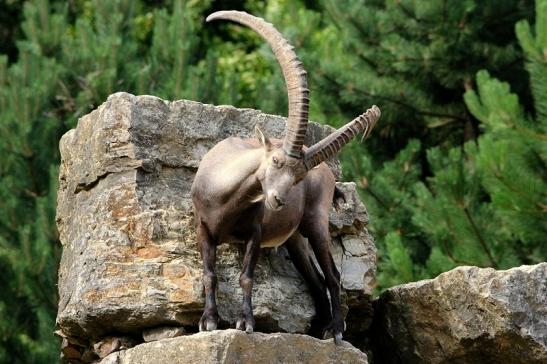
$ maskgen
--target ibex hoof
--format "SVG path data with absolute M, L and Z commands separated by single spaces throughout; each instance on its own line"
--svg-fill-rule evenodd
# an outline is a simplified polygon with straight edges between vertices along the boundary
M 204 313 L 200 320 L 199 325 L 199 330 L 200 332 L 205 331 L 212 331 L 217 329 L 218 323 L 218 315 L 212 314 L 208 314 Z
M 241 320 L 241 319 L 237 321 L 236 325 L 236 329 L 239 330 L 245 330 L 245 325 L 244 320 Z
M 243 331 L 245 331 L 247 333 L 253 333 L 254 331 L 254 320 L 251 320 L 243 318 L 239 318 L 237 321 L 236 325 L 236 329 Z
M 333 338 L 334 340 L 335 345 L 341 345 L 342 343 L 343 337 L 343 333 L 346 329 L 346 325 L 345 321 L 339 321 L 337 322 L 333 320 L 324 330 L 323 333 L 323 339 L 328 339 Z
M 337 344 L 337 346 L 342 344 L 342 333 L 336 333 L 334 336 L 334 342 L 336 346 Z
M 205 331 L 212 331 L 217 329 L 217 322 L 210 321 L 206 321 L 199 324 L 199 330 L 200 332 Z
M 209 322 L 209 320 L 206 324 L 206 330 L 208 331 L 212 331 L 217 329 L 217 323 L 215 322 Z

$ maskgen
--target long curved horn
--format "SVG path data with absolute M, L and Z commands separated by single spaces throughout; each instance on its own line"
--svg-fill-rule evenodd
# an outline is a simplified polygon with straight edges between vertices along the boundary
M 271 47 L 281 67 L 287 87 L 289 108 L 284 140 L 283 147 L 286 154 L 295 158 L 302 158 L 302 148 L 306 134 L 308 119 L 309 91 L 307 87 L 307 82 L 306 73 L 301 62 L 295 53 L 292 46 L 288 42 L 271 24 L 266 22 L 262 19 L 240 11 L 219 11 L 209 15 L 206 19 L 207 22 L 214 20 L 223 19 L 233 21 L 249 27 L 266 40 Z
M 368 136 L 378 120 L 381 114 L 380 109 L 375 105 L 374 105 L 364 113 L 309 148 L 304 152 L 304 164 L 308 170 L 336 154 L 346 144 L 358 134 L 364 132 L 363 138 Z

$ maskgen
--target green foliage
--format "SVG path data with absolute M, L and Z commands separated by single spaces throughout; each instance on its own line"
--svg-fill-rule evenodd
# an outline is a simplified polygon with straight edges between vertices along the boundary
M 547 83 L 546 79 L 547 67 L 546 55 L 547 43 L 547 2 L 543 0 L 536 0 L 536 12 L 535 37 L 528 22 L 523 20 L 516 24 L 516 33 L 520 44 L 526 54 L 527 62 L 527 69 L 529 73 L 531 81 L 531 88 L 535 103 L 535 109 L 541 130 L 545 133 L 547 126 L 547 98 L 544 96 L 547 95 Z
M 520 261 L 535 262 L 545 260 L 547 256 L 545 217 L 547 212 L 547 148 L 547 56 L 547 0 L 537 0 L 536 5 L 536 13 L 535 36 L 527 20 L 516 23 L 516 33 L 525 55 L 532 93 L 534 99 L 535 117 L 527 114 L 519 102 L 518 96 L 510 92 L 510 85 L 490 77 L 488 72 L 482 71 L 477 74 L 478 92 L 468 91 L 465 95 L 465 101 L 471 112 L 481 123 L 485 133 L 480 137 L 477 164 L 483 173 L 483 185 L 491 197 L 491 206 L 498 223 L 507 230 L 508 245 L 512 241 Z
M 319 84 L 314 88 L 333 92 L 326 107 L 336 105 L 348 119 L 362 112 L 363 107 L 376 103 L 383 109 L 382 121 L 377 126 L 376 137 L 369 140 L 369 150 L 374 150 L 376 161 L 380 162 L 387 158 L 391 159 L 406 143 L 409 137 L 420 138 L 425 151 L 430 147 L 439 145 L 450 146 L 457 145 L 476 136 L 476 122 L 467 115 L 461 95 L 470 86 L 477 71 L 484 68 L 511 81 L 520 91 L 526 87 L 520 54 L 512 31 L 515 21 L 532 15 L 532 10 L 529 2 L 512 0 L 462 1 L 387 1 L 323 0 L 322 4 L 328 15 L 333 35 L 317 46 L 324 52 L 315 71 L 322 73 L 313 79 Z
M 519 250 L 521 260 L 535 262 L 544 260 L 547 255 L 547 247 L 544 243 L 547 236 L 547 229 L 544 224 L 547 204 L 546 160 L 545 148 L 547 137 L 545 133 L 546 119 L 541 120 L 541 112 L 536 112 L 537 120 L 527 117 L 518 103 L 518 96 L 510 93 L 508 85 L 490 77 L 487 72 L 481 71 L 477 76 L 478 94 L 472 91 L 466 93 L 465 100 L 473 114 L 483 123 L 486 132 L 479 139 L 479 149 L 477 155 L 477 166 L 483 173 L 482 184 L 491 197 L 491 206 L 497 222 L 506 232 L 508 241 L 518 242 L 514 247 Z M 545 83 L 547 79 L 547 72 L 543 72 L 538 79 L 531 78 L 531 83 Z
M 403 244 L 399 234 L 395 232 L 390 232 L 385 237 L 386 254 L 385 259 L 380 262 L 378 279 L 391 286 L 396 284 L 401 281 L 406 282 L 415 280 L 416 275 L 411 257 L 409 253 Z
M 58 44 L 55 31 L 64 24 L 58 19 L 40 19 L 40 11 L 48 11 L 47 2 L 39 2 L 33 5 L 25 4 L 24 11 L 26 20 L 22 27 L 29 39 L 17 43 L 19 56 L 17 62 L 8 67 L 7 58 L 0 58 L 0 152 L 2 158 L 0 165 L 0 261 L 2 300 L 0 308 L 0 362 L 56 362 L 57 343 L 52 336 L 57 300 L 55 291 L 56 271 L 59 253 L 54 225 L 57 171 L 56 166 L 58 134 L 58 123 L 53 113 L 45 111 L 52 109 L 52 97 L 62 70 L 55 60 L 44 56 L 44 52 L 49 51 Z M 52 27 L 52 32 L 38 34 L 36 29 Z M 43 42 L 43 47 L 36 41 Z
M 451 148 L 446 154 L 438 148 L 428 150 L 428 160 L 432 168 L 433 176 L 427 179 L 426 183 L 420 182 L 415 185 L 415 204 L 413 208 L 413 223 L 425 233 L 427 241 L 431 248 L 438 247 L 440 252 L 454 265 L 467 265 L 492 266 L 497 268 L 515 265 L 518 261 L 513 260 L 514 254 L 510 246 L 499 244 L 506 230 L 500 227 L 492 217 L 493 210 L 485 201 L 484 192 L 481 185 L 481 171 L 477 168 L 474 156 L 478 153 L 473 142 L 469 142 L 464 148 Z
M 417 183 L 422 172 L 421 167 L 417 160 L 421 151 L 421 144 L 418 140 L 412 139 L 408 143 L 393 160 L 384 163 L 381 169 L 373 173 L 369 173 L 372 169 L 372 158 L 365 154 L 359 153 L 360 145 L 354 144 L 347 146 L 351 149 L 346 154 L 343 166 L 345 171 L 351 171 L 352 175 L 350 179 L 355 180 L 362 193 L 363 198 L 369 210 L 376 213 L 370 217 L 372 219 L 383 223 L 373 223 L 370 227 L 372 234 L 376 237 L 386 237 L 391 232 L 396 232 L 398 236 L 403 237 L 408 248 L 415 259 L 425 254 L 423 250 L 427 248 L 421 240 L 420 232 L 412 223 L 412 211 L 407 205 L 413 195 L 413 186 Z M 389 256 L 387 244 L 386 252 Z M 370 176 L 370 180 L 366 176 Z

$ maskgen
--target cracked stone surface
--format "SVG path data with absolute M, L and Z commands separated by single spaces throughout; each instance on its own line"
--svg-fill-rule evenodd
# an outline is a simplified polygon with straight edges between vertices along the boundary
M 141 335 L 143 330 L 166 326 L 183 326 L 189 332 L 195 331 L 204 303 L 201 275 L 201 262 L 195 239 L 190 189 L 194 174 L 203 155 L 217 142 L 229 136 L 252 136 L 255 124 L 259 124 L 269 137 L 282 137 L 285 118 L 264 114 L 255 110 L 203 104 L 185 100 L 170 102 L 154 97 L 116 93 L 94 111 L 80 119 L 77 127 L 63 135 L 60 145 L 62 160 L 60 168 L 57 219 L 63 251 L 59 272 L 59 305 L 57 324 L 64 338 L 83 338 L 93 343 L 108 335 Z M 370 321 L 370 297 L 374 281 L 376 252 L 371 238 L 366 229 L 367 214 L 352 183 L 338 183 L 345 196 L 331 216 L 332 251 L 342 276 L 343 296 L 350 316 L 359 318 L 361 323 Z M 312 301 L 304 283 L 290 262 L 284 249 L 264 249 L 257 268 L 253 298 L 258 331 L 285 331 L 291 333 L 306 332 L 314 313 Z M 241 247 L 221 245 L 218 252 L 218 303 L 223 326 L 233 325 L 239 312 L 242 295 L 238 282 L 242 259 Z M 307 145 L 331 133 L 332 128 L 310 122 Z M 336 175 L 340 174 L 338 161 L 328 162 Z M 364 325 L 354 326 L 348 322 L 348 329 L 362 330 Z
M 458 267 L 435 278 L 394 287 L 384 292 L 375 304 L 375 317 L 372 337 L 376 339 L 375 358 L 384 363 L 524 363 L 547 363 L 547 262 L 531 266 L 523 266 L 503 271 L 497 271 L 490 268 Z
M 161 340 L 150 343 L 142 344 L 130 349 L 113 353 L 102 360 L 99 364 L 140 364 L 159 363 L 190 364 L 208 363 L 212 364 L 231 363 L 249 364 L 262 363 L 300 363 L 305 364 L 330 363 L 335 364 L 339 363 L 368 364 L 367 355 L 346 342 L 339 346 L 335 346 L 332 340 L 320 340 L 303 335 L 280 333 L 267 335 L 259 333 L 247 334 L 238 330 L 231 329 L 222 331 L 205 332 L 193 335 Z

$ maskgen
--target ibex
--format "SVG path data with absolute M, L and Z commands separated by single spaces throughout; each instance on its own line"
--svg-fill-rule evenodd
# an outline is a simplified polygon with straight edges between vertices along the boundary
M 336 344 L 340 344 L 345 326 L 340 307 L 340 275 L 334 263 L 329 247 L 328 213 L 332 205 L 335 191 L 335 177 L 324 161 L 338 152 L 344 145 L 361 132 L 367 137 L 380 115 L 380 110 L 374 106 L 352 121 L 309 148 L 303 146 L 308 120 L 308 93 L 306 72 L 291 46 L 273 26 L 262 19 L 240 11 L 220 11 L 209 15 L 207 21 L 222 19 L 234 21 L 253 29 L 269 43 L 282 69 L 288 91 L 289 108 L 284 140 L 269 139 L 256 127 L 257 138 L 246 139 L 231 137 L 219 142 L 203 157 L 192 185 L 191 193 L 194 206 L 197 234 L 203 262 L 203 281 L 205 293 L 205 308 L 199 323 L 200 331 L 216 330 L 219 319 L 215 297 L 217 280 L 215 272 L 216 246 L 225 242 L 246 241 L 243 269 L 239 279 L 243 294 L 242 310 L 236 324 L 237 329 L 253 332 L 255 325 L 251 301 L 254 271 L 261 247 L 276 247 L 284 243 L 294 265 L 307 282 L 315 303 L 316 311 L 309 333 L 320 338 L 328 331 L 332 333 Z M 312 261 L 306 237 L 323 273 L 324 279 Z M 330 292 L 330 303 L 326 290 Z

